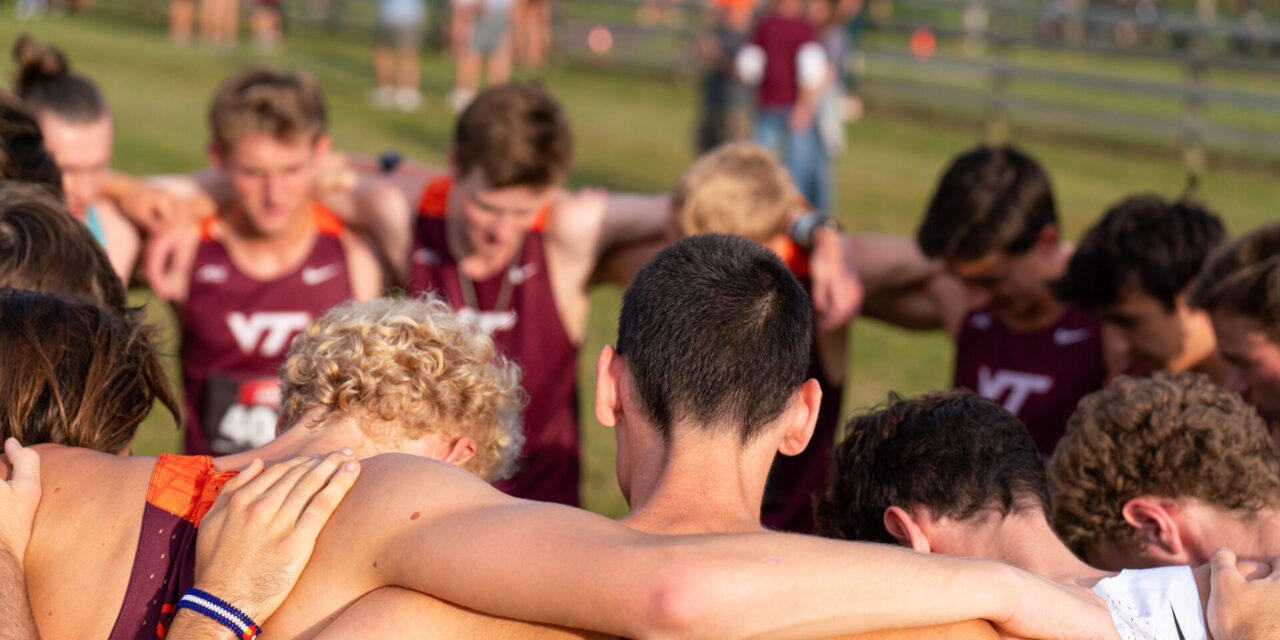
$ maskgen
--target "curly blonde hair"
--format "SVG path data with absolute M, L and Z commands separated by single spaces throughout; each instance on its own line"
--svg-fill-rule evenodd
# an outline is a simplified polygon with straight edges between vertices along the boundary
M 1143 546 L 1136 530 L 1127 523 L 1121 511 L 1129 500 L 1143 495 L 1196 498 L 1217 508 L 1248 514 L 1280 503 L 1280 462 L 1261 417 L 1241 397 L 1214 384 L 1206 375 L 1188 372 L 1175 375 L 1165 372 L 1143 379 L 1120 377 L 1106 388 L 1083 398 L 1069 421 L 1065 436 L 1060 440 L 1049 464 L 1048 473 L 1054 526 L 1064 542 L 1081 557 L 1105 544 L 1138 551 Z
M 282 420 L 292 425 L 317 408 L 394 423 L 398 428 L 393 430 L 363 421 L 360 426 L 372 439 L 392 443 L 431 434 L 453 437 L 470 436 L 476 443 L 476 454 L 464 466 L 489 482 L 510 476 L 524 441 L 520 415 L 524 401 L 518 365 L 497 354 L 491 339 L 455 315 L 448 304 L 433 295 L 415 299 L 384 298 L 336 307 L 314 322 L 293 341 L 289 357 L 280 370 L 282 389 Z

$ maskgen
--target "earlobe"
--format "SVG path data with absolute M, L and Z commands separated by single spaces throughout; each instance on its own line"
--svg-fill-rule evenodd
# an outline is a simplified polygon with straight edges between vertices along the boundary
M 815 379 L 807 379 L 795 393 L 787 417 L 788 423 L 783 440 L 778 450 L 782 455 L 793 456 L 802 453 L 807 446 L 814 432 L 822 397 L 821 387 Z
M 1128 501 L 1122 508 L 1122 514 L 1128 524 L 1134 528 L 1142 550 L 1141 553 L 1151 560 L 1162 565 L 1173 565 L 1188 564 L 1190 560 L 1188 550 L 1183 542 L 1175 505 L 1167 499 L 1149 496 L 1139 496 Z
M 914 520 L 903 508 L 892 506 L 885 510 L 883 521 L 886 531 L 895 539 L 900 546 L 906 547 L 922 553 L 932 553 L 932 547 L 927 537 Z
M 620 391 L 618 387 L 619 379 L 614 368 L 620 364 L 620 360 L 611 345 L 604 345 L 597 359 L 596 368 L 595 413 L 598 422 L 607 427 L 616 427 L 618 414 L 620 410 L 618 402 Z

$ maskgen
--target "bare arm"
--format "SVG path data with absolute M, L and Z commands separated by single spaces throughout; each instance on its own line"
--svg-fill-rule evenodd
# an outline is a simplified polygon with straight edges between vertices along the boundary
M 633 637 L 816 637 L 987 618 L 1016 634 L 1047 638 L 1114 638 L 1110 617 L 1101 601 L 1085 590 L 1069 588 L 997 563 L 922 555 L 903 549 L 776 533 L 666 537 L 638 533 L 603 517 L 558 505 L 520 501 L 501 494 L 464 471 L 410 456 L 395 455 L 366 460 L 362 478 L 320 539 L 316 556 L 342 556 L 342 575 L 365 593 L 384 585 L 403 586 L 493 614 Z
M 128 288 L 141 248 L 141 240 L 138 230 L 115 206 L 108 203 L 102 203 L 97 208 L 105 236 L 106 252 L 113 268 L 124 284 Z
M 344 231 L 339 238 L 346 256 L 354 300 L 361 302 L 375 299 L 382 294 L 384 286 L 382 267 L 370 247 L 363 240 L 349 231 Z

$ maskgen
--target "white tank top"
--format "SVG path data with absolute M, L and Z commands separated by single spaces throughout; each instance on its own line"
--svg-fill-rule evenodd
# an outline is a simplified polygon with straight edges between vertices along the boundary
M 1101 580 L 1092 590 L 1106 602 L 1117 629 L 1123 640 L 1209 640 L 1198 590 L 1191 568 L 1186 566 L 1136 570 L 1125 570 L 1115 576 Z

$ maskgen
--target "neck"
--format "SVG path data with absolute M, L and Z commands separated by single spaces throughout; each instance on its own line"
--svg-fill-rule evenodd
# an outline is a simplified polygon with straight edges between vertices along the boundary
M 654 533 L 681 534 L 760 531 L 759 514 L 772 453 L 762 462 L 759 443 L 743 447 L 735 436 L 709 436 L 701 434 L 677 433 L 665 450 L 638 461 L 630 486 L 631 512 L 623 522 L 633 528 Z
M 364 459 L 385 452 L 363 434 L 351 419 L 336 417 L 318 421 L 306 417 L 270 442 L 253 450 L 221 457 L 215 459 L 215 467 L 221 470 L 236 470 L 244 468 L 255 459 L 260 459 L 267 465 L 301 456 L 322 455 L 344 448 L 354 451 L 358 459 Z
M 1217 351 L 1215 334 L 1208 314 L 1202 311 L 1192 311 L 1186 317 L 1183 323 L 1185 334 L 1182 355 L 1168 368 L 1175 373 L 1190 370 L 1207 375 L 1216 383 L 1221 385 L 1225 382 L 1228 370 L 1226 362 Z
M 1049 327 L 1059 321 L 1066 309 L 1053 293 L 1051 284 L 1064 276 L 1074 247 L 1061 242 L 1055 253 L 1050 257 L 1044 280 L 1036 294 L 1035 304 L 1029 306 L 1017 317 L 1001 317 L 1000 319 L 1014 331 L 1025 332 L 1037 331 Z
M 992 536 L 993 548 L 989 557 L 1059 582 L 1075 584 L 1088 588 L 1110 574 L 1091 567 L 1072 554 L 1058 538 L 1043 515 L 1036 509 L 1011 514 L 1000 522 Z
M 1239 558 L 1261 562 L 1269 562 L 1280 554 L 1280 512 L 1273 508 L 1265 508 L 1253 514 L 1242 516 L 1207 507 L 1218 516 L 1199 519 L 1198 532 L 1192 531 L 1187 539 L 1202 541 L 1200 546 L 1190 550 L 1198 564 L 1206 563 L 1214 550 L 1220 546 L 1228 546 L 1234 550 Z
M 282 276 L 295 269 L 306 259 L 313 249 L 318 230 L 315 220 L 308 212 L 296 216 L 296 222 L 277 234 L 268 235 L 257 232 L 241 209 L 226 211 L 222 218 L 222 239 L 237 268 L 252 276 L 262 279 L 269 279 Z

